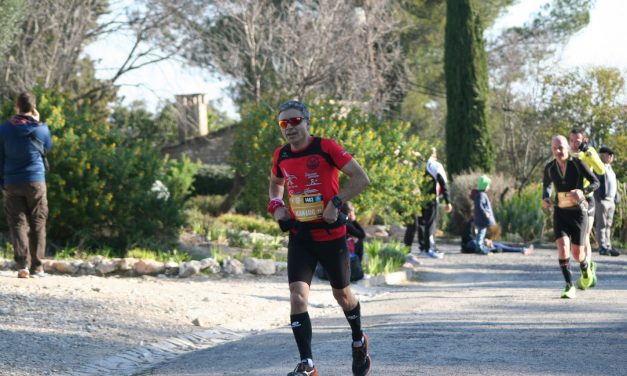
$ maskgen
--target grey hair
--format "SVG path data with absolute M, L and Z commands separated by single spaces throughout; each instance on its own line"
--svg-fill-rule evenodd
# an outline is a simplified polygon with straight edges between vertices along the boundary
M 300 111 L 305 119 L 310 120 L 310 114 L 307 107 L 304 103 L 298 101 L 292 100 L 280 104 L 279 109 L 279 114 L 289 109 L 296 109 Z

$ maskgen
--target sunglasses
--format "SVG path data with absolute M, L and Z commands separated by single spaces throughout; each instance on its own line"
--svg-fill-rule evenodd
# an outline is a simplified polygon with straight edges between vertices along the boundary
M 301 124 L 301 123 L 304 119 L 304 117 L 294 117 L 292 118 L 279 120 L 279 126 L 284 129 L 288 127 L 289 124 L 290 126 L 295 127 Z

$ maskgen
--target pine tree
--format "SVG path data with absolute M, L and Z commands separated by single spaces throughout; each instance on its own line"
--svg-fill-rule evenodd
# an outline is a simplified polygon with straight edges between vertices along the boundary
M 470 170 L 480 170 L 488 172 L 494 170 L 494 147 L 492 142 L 488 110 L 488 99 L 489 93 L 487 60 L 484 46 L 482 25 L 475 9 L 473 0 L 447 0 L 447 20 L 445 34 L 445 66 L 447 101 L 446 138 L 446 151 L 449 173 L 453 175 Z

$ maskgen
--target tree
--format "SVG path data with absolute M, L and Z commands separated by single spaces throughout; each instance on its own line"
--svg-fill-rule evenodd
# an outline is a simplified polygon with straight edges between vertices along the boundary
M 392 108 L 405 89 L 405 73 L 398 35 L 398 20 L 394 17 L 395 7 L 392 1 L 382 0 L 351 1 L 319 0 L 280 1 L 262 0 L 215 0 L 209 3 L 191 0 L 173 2 L 169 0 L 152 0 L 150 6 L 175 16 L 172 32 L 164 33 L 157 38 L 165 48 L 173 40 L 184 47 L 184 56 L 191 63 L 234 79 L 233 95 L 236 102 L 241 105 L 249 101 L 259 102 L 264 96 L 305 98 L 311 95 L 352 101 L 380 114 Z
M 494 169 L 494 150 L 491 131 L 488 121 L 488 99 L 489 95 L 487 63 L 484 46 L 482 25 L 475 9 L 473 0 L 447 0 L 447 18 L 445 38 L 445 67 L 447 95 L 446 143 L 447 164 L 451 175 L 474 169 L 478 169 L 489 172 Z
M 523 26 L 506 29 L 489 43 L 488 51 L 492 91 L 491 97 L 494 132 L 497 156 L 497 170 L 508 170 L 516 178 L 518 187 L 522 188 L 531 181 L 536 180 L 538 171 L 550 155 L 550 150 L 546 148 L 547 138 L 551 137 L 549 129 L 554 129 L 547 116 L 545 91 L 552 91 L 544 77 L 552 73 L 554 67 L 558 65 L 560 48 L 565 45 L 569 37 L 587 25 L 589 20 L 589 12 L 593 2 L 589 0 L 554 0 L 545 5 Z
M 0 32 L 0 63 L 6 58 L 5 53 L 8 48 L 11 44 L 20 24 L 25 16 L 25 4 L 23 0 L 0 0 L 0 22 L 3 26 Z

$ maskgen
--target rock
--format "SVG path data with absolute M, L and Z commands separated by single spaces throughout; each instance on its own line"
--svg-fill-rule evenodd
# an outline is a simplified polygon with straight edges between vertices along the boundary
M 245 270 L 251 273 L 261 275 L 273 275 L 276 271 L 276 266 L 274 260 L 268 259 L 260 259 L 249 257 L 244 260 L 244 264 Z
M 169 261 L 165 263 L 165 275 L 168 276 L 175 276 L 179 274 L 179 263 L 173 261 Z
M 201 322 L 199 318 L 194 318 L 196 319 L 192 320 L 192 324 L 196 326 L 202 326 Z
M 116 261 L 110 260 L 102 260 L 101 262 L 96 265 L 95 269 L 98 275 L 99 275 L 103 276 L 116 271 L 118 268 L 119 263 L 114 262 Z
M 60 260 L 54 262 L 54 270 L 59 273 L 69 274 L 73 274 L 77 272 L 78 271 L 78 267 L 71 263 L 67 261 Z
M 213 258 L 207 258 L 200 260 L 200 267 L 201 271 L 203 271 L 207 270 L 212 273 L 215 274 L 221 272 L 221 268 L 219 262 Z
M 118 264 L 119 266 L 119 270 L 124 271 L 128 271 L 133 270 L 134 265 L 138 260 L 134 258 L 123 258 L 121 259 L 117 259 Z
M 44 270 L 44 272 L 49 273 L 51 273 L 56 271 L 54 266 L 56 261 L 55 260 L 45 259 L 43 260 L 42 261 L 42 266 Z
M 252 232 L 254 233 L 249 233 L 249 237 L 251 242 L 264 242 L 266 243 L 273 242 L 275 238 L 274 236 L 262 233 Z
M 384 225 L 370 225 L 368 226 L 364 226 L 364 229 L 368 237 L 375 238 L 385 238 L 389 236 L 389 235 Z
M 234 274 L 236 275 L 243 274 L 245 270 L 244 271 L 244 266 L 240 261 L 236 259 L 231 259 L 229 258 L 224 260 L 223 265 L 223 271 L 228 274 Z
M 103 262 L 105 259 L 104 257 L 100 255 L 97 255 L 93 257 L 88 261 L 90 262 L 94 265 L 96 266 Z
M 0 258 L 0 270 L 6 270 L 7 265 L 9 261 L 9 260 L 2 258 Z
M 134 264 L 133 269 L 138 275 L 156 275 L 165 271 L 165 265 L 163 262 L 159 262 L 154 260 L 139 260 Z
M 79 271 L 81 275 L 92 275 L 96 274 L 95 268 L 93 264 L 91 262 L 87 261 L 82 261 L 78 266 L 78 271 Z
M 184 278 L 189 277 L 200 272 L 200 262 L 195 260 L 191 260 L 193 261 L 182 263 L 179 268 L 179 277 Z
M 287 271 L 287 262 L 283 261 L 277 261 L 275 262 L 276 272 L 283 272 Z

